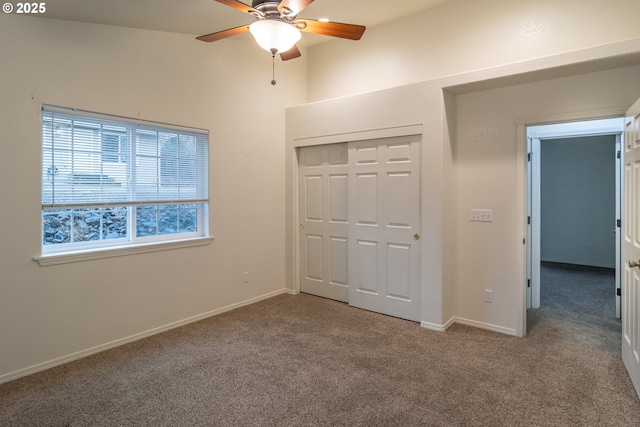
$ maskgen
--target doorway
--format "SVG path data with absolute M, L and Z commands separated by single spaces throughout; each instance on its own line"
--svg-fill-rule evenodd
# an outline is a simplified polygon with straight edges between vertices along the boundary
M 620 146 L 623 129 L 623 118 L 527 127 L 528 160 L 527 178 L 527 308 L 541 308 L 541 291 L 545 286 L 541 272 L 544 264 L 545 273 L 553 272 L 555 278 L 559 272 L 567 273 L 565 277 L 569 280 L 580 270 L 580 274 L 602 275 L 604 281 L 607 277 L 607 270 L 615 272 L 610 292 L 611 301 L 615 301 L 615 317 L 620 318 L 620 255 L 621 235 L 620 230 L 621 206 Z

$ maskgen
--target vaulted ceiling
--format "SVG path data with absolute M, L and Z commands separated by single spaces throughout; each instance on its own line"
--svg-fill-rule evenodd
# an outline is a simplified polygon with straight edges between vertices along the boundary
M 41 17 L 74 21 L 189 34 L 194 36 L 206 34 L 253 22 L 252 17 L 213 0 L 54 0 L 46 3 L 46 12 Z M 451 0 L 404 0 L 400 1 L 378 0 L 314 0 L 299 16 L 314 19 L 326 18 L 333 21 L 363 25 L 370 27 L 394 20 L 438 5 Z M 330 38 L 305 33 L 301 46 L 310 46 L 327 40 Z M 252 0 L 242 0 L 249 5 Z

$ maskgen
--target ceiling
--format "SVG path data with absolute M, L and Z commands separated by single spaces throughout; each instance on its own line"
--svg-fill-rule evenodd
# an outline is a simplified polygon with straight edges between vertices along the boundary
M 207 34 L 253 22 L 254 17 L 212 0 L 55 0 L 46 3 L 46 13 L 32 16 L 83 22 L 136 28 L 188 34 L 196 36 Z M 370 27 L 394 20 L 441 4 L 451 0 L 404 0 L 400 1 L 380 0 L 316 0 L 301 13 L 301 17 L 312 19 L 328 18 L 333 21 L 363 25 Z M 331 38 L 304 33 L 301 46 L 311 46 Z M 243 0 L 244 3 L 250 4 L 252 0 Z

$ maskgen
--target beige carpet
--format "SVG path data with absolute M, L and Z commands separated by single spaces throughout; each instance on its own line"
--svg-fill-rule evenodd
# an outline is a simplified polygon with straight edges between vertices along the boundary
M 579 314 L 581 307 L 561 307 L 558 294 L 569 293 L 568 300 L 577 299 L 559 285 L 548 297 L 555 305 L 529 313 L 530 332 L 526 338 L 516 338 L 457 325 L 442 334 L 420 328 L 418 324 L 348 307 L 344 304 L 307 295 L 284 295 L 0 386 L 0 426 L 421 426 L 639 426 L 640 404 L 620 360 L 620 323 L 604 315 L 610 302 L 594 303 L 596 314 Z M 566 280 L 576 286 L 587 279 Z

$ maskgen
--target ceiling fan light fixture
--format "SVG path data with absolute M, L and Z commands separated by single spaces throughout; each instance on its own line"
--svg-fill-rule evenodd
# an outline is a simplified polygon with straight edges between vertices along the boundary
M 268 19 L 264 19 L 252 23 L 249 27 L 251 33 L 260 47 L 267 51 L 272 53 L 276 52 L 281 53 L 289 51 L 301 38 L 301 33 L 295 26 L 278 20 Z

